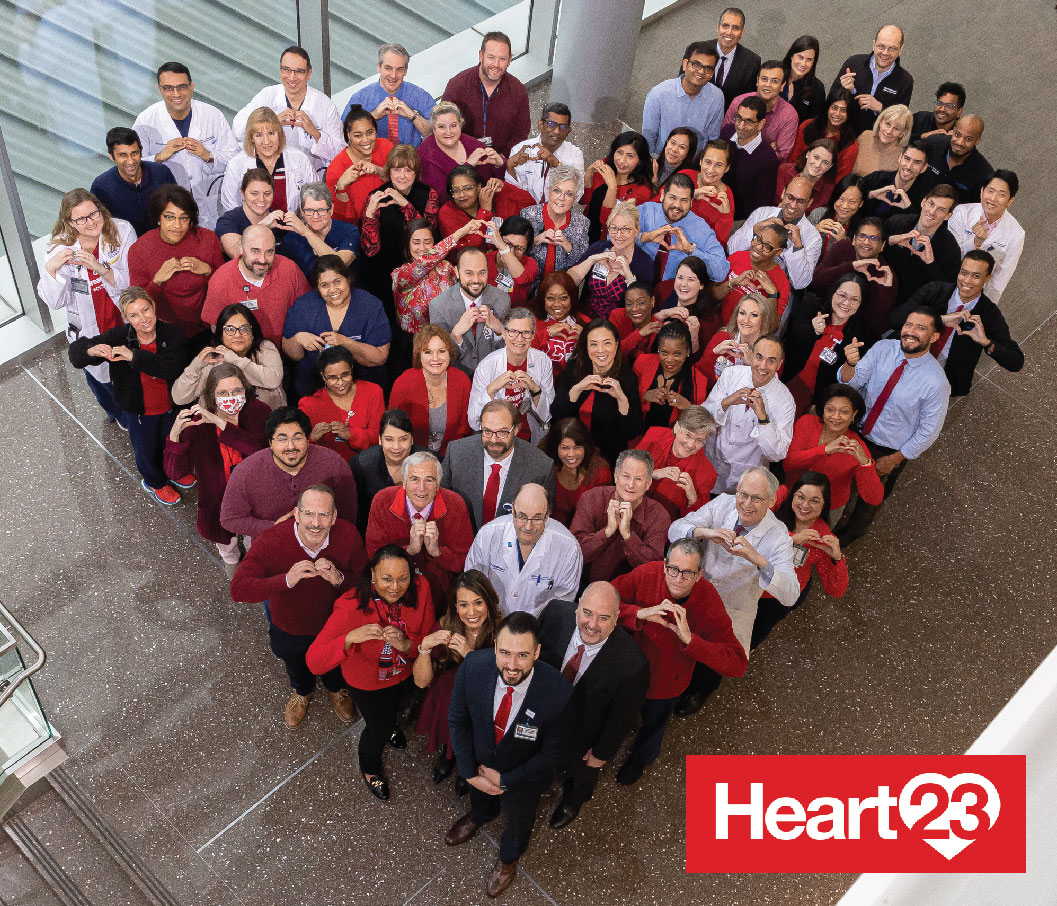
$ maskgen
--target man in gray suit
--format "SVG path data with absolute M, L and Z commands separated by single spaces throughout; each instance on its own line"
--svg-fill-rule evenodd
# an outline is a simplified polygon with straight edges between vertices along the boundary
M 505 512 L 523 485 L 533 483 L 543 485 L 552 497 L 555 489 L 554 465 L 551 459 L 537 448 L 517 437 L 521 413 L 505 399 L 489 401 L 484 407 L 481 415 L 482 433 L 450 442 L 443 463 L 443 486 L 456 491 L 464 498 L 471 515 L 475 533 L 486 523 Z
M 483 358 L 504 345 L 502 320 L 510 309 L 510 298 L 507 293 L 488 284 L 488 270 L 487 259 L 482 249 L 470 245 L 459 250 L 456 259 L 459 283 L 447 289 L 432 300 L 429 307 L 429 322 L 443 327 L 450 333 L 458 353 L 455 365 L 472 377 L 474 370 Z

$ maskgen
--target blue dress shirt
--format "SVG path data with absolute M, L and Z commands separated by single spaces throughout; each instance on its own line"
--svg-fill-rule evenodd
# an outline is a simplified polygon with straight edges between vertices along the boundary
M 409 82 L 404 80 L 395 94 L 396 98 L 406 104 L 413 110 L 428 120 L 435 102 L 434 98 L 425 90 Z M 357 103 L 371 113 L 385 98 L 390 96 L 377 81 L 353 93 L 342 114 L 343 121 L 352 106 Z M 424 137 L 406 117 L 399 117 L 399 142 L 417 147 Z M 378 121 L 377 129 L 380 136 L 387 137 L 389 128 L 384 117 Z
M 670 225 L 681 229 L 689 241 L 697 246 L 694 255 L 705 262 L 710 279 L 715 283 L 726 279 L 730 269 L 724 249 L 712 229 L 705 220 L 692 212 L 688 212 L 685 218 Z M 639 207 L 640 231 L 644 233 L 669 224 L 661 204 L 657 202 L 647 202 Z M 687 257 L 686 253 L 673 248 L 669 254 L 662 280 L 673 278 L 682 260 Z M 659 247 L 656 242 L 643 243 L 639 240 L 638 245 L 653 259 L 656 255 Z

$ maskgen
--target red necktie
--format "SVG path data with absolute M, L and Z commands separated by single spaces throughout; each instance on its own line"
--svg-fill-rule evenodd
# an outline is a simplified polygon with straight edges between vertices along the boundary
M 660 283 L 663 279 L 664 272 L 665 272 L 670 250 L 658 245 L 657 253 L 655 257 L 654 278 L 654 284 Z M 673 234 L 668 232 L 665 237 L 665 242 L 670 244 L 672 240 Z
M 510 715 L 514 690 L 513 686 L 507 686 L 505 695 L 500 704 L 495 714 L 494 721 L 494 733 L 495 743 L 498 747 L 506 732 L 506 728 Z
M 868 414 L 859 432 L 862 437 L 867 437 L 876 423 L 884 407 L 908 364 L 908 360 L 904 358 L 900 365 L 895 368 Z
M 938 358 L 942 351 L 945 347 L 949 338 L 954 331 L 954 326 L 946 326 L 942 332 L 938 340 L 931 346 L 930 351 L 933 356 Z M 965 304 L 959 304 L 954 313 L 960 312 L 964 310 Z
M 475 322 L 472 327 L 472 334 L 475 340 L 477 336 L 477 330 L 478 324 Z M 469 306 L 472 309 L 477 307 L 476 301 Z
M 491 470 L 484 493 L 482 515 L 483 523 L 490 522 L 495 518 L 499 493 L 500 476 L 501 464 L 492 464 Z
M 576 651 L 562 669 L 562 674 L 570 683 L 574 683 L 579 671 L 585 649 L 585 644 L 580 644 Z
M 394 146 L 399 144 L 399 115 L 391 110 L 387 117 L 387 138 L 392 142 Z M 395 100 L 391 95 L 390 100 Z

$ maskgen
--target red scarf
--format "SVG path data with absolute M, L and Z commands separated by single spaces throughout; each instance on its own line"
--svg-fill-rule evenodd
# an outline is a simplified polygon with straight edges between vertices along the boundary
M 567 212 L 561 226 L 552 220 L 549 214 L 549 205 L 545 203 L 541 206 L 544 231 L 557 229 L 561 229 L 571 221 L 571 213 Z M 556 244 L 552 242 L 547 244 L 547 250 L 543 270 L 543 274 L 554 272 L 556 260 Z

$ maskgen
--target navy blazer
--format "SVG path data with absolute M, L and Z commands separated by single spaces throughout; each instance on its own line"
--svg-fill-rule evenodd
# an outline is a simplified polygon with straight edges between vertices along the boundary
M 541 660 L 536 661 L 526 695 L 506 734 L 497 746 L 494 739 L 494 699 L 498 672 L 493 648 L 470 652 L 457 672 L 448 715 L 450 734 L 460 776 L 468 779 L 477 775 L 478 766 L 483 765 L 499 772 L 502 786 L 507 790 L 523 786 L 545 787 L 550 783 L 552 769 L 566 755 L 568 729 L 564 711 L 572 692 L 572 685 L 561 676 L 560 672 Z M 515 727 L 527 723 L 539 730 L 534 740 L 516 738 Z

